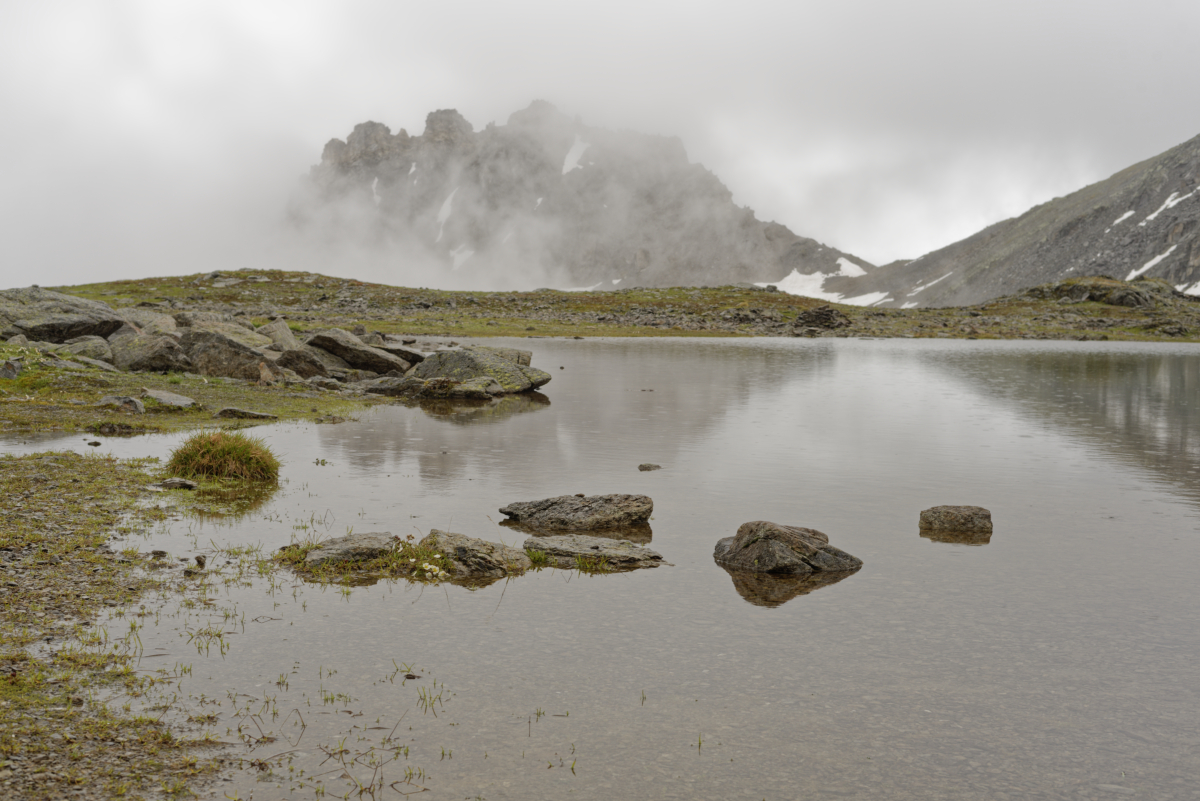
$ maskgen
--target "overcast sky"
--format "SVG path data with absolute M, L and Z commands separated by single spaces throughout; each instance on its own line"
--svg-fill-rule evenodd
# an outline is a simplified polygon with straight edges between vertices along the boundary
M 1200 135 L 1195 53 L 1200 37 L 1200 1 L 1008 0 L 1004 2 L 840 0 L 706 4 L 644 0 L 592 3 L 479 1 L 455 2 L 67 2 L 11 0 L 0 5 L 0 286 L 51 285 L 243 267 L 287 267 L 300 259 L 280 236 L 283 206 L 298 177 L 319 160 L 322 144 L 368 118 L 419 134 L 429 110 L 455 107 L 479 129 L 540 97 L 595 126 L 681 136 L 691 159 L 713 170 L 758 215 L 879 264 L 924 253 Z M 350 265 L 302 265 L 349 274 Z

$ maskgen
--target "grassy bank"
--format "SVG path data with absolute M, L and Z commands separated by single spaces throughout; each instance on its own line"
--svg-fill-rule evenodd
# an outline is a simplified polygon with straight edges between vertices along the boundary
M 57 287 L 58 291 L 106 302 L 117 307 L 146 303 L 161 304 L 165 312 L 181 309 L 215 310 L 244 315 L 257 324 L 282 314 L 296 331 L 360 325 L 385 333 L 471 337 L 488 336 L 720 336 L 789 335 L 811 310 L 828 304 L 840 314 L 839 326 L 808 333 L 819 336 L 1011 339 L 1019 338 L 1074 339 L 1082 338 L 1139 341 L 1197 341 L 1200 337 L 1200 302 L 1177 299 L 1152 307 L 1132 308 L 1087 300 L 1081 303 L 1021 294 L 969 307 L 937 309 L 880 309 L 836 304 L 787 294 L 733 286 L 701 288 L 637 288 L 613 291 L 567 292 L 546 289 L 527 292 L 457 292 L 397 287 L 298 272 L 274 271 L 242 272 L 211 279 L 196 275 Z

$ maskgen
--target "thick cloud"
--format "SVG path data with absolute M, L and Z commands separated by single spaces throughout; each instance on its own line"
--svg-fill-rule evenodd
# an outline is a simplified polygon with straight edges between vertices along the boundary
M 1200 133 L 1200 114 L 1191 84 L 1200 6 L 1191 0 L 1149 0 L 1136 6 L 1107 0 L 1010 0 L 1006 2 L 745 2 L 713 8 L 692 3 L 618 0 L 585 5 L 527 1 L 503 3 L 9 3 L 0 8 L 0 166 L 0 245 L 4 246 L 0 285 L 53 284 L 242 267 L 302 266 L 342 274 L 387 268 L 296 248 L 282 228 L 286 197 L 331 136 L 344 137 L 355 123 L 372 119 L 419 133 L 429 110 L 454 107 L 479 128 L 541 97 L 594 125 L 681 136 L 693 160 L 706 164 L 758 215 L 878 263 L 918 254 L 1109 174 Z

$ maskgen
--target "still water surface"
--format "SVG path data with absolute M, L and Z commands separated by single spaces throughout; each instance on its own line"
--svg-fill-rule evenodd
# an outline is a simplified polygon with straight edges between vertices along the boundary
M 214 543 L 284 545 L 317 517 L 323 537 L 362 531 L 423 534 L 434 527 L 513 544 L 524 536 L 498 525 L 505 503 L 571 493 L 644 493 L 655 499 L 652 546 L 674 566 L 604 577 L 546 570 L 475 591 L 385 582 L 344 592 L 298 582 L 221 589 L 218 598 L 246 621 L 227 627 L 228 653 L 199 654 L 186 637 L 207 622 L 204 613 L 169 605 L 142 632 L 147 670 L 176 661 L 193 666 L 180 691 L 222 701 L 214 729 L 224 738 L 234 692 L 243 706 L 271 695 L 281 716 L 260 723 L 282 738 L 253 752 L 255 758 L 290 750 L 294 771 L 329 772 L 319 745 L 362 751 L 395 729 L 410 752 L 385 769 L 390 782 L 419 767 L 430 799 L 1200 798 L 1200 614 L 1196 605 L 1200 550 L 1200 352 L 1190 345 L 771 340 L 534 341 L 534 364 L 553 373 L 543 401 L 513 399 L 490 411 L 381 407 L 341 425 L 278 425 L 256 429 L 285 459 L 283 490 L 240 522 L 173 521 L 137 546 L 187 555 Z M 796 597 L 738 587 L 711 558 L 714 542 L 756 518 L 816 528 L 866 566 L 841 582 Z M 930 541 L 916 530 L 919 510 L 938 504 L 979 504 L 992 510 L 996 533 L 983 546 Z M 215 792 L 245 799 L 303 798 L 285 769 L 237 772 Z M 106 441 L 103 449 L 121 455 L 166 455 L 177 436 Z M 84 446 L 72 439 L 5 442 L 8 452 Z M 349 788 L 339 769 L 323 777 L 332 796 Z M 443 694 L 434 714 L 421 710 L 420 692 Z M 297 741 L 291 709 L 301 710 L 308 727 Z M 421 679 L 400 681 L 394 666 L 410 664 Z M 662 464 L 660 472 L 638 472 L 641 462 Z

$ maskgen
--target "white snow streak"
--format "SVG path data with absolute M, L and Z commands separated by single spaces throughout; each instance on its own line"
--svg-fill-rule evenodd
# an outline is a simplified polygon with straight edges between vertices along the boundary
M 458 187 L 456 187 L 445 200 L 440 209 L 437 216 L 437 221 L 439 224 L 439 232 L 435 241 L 440 242 L 442 238 L 444 229 L 444 225 L 451 215 L 452 211 L 452 202 Z
M 1160 208 L 1139 223 L 1139 227 L 1145 226 L 1149 222 L 1153 220 L 1164 211 L 1169 209 L 1180 203 L 1195 194 L 1195 189 L 1194 191 L 1177 198 L 1178 192 L 1172 193 Z
M 912 292 L 908 293 L 907 297 L 911 297 L 943 280 L 951 275 L 954 272 L 952 271 L 939 278 L 926 284 L 914 288 Z
M 901 307 L 903 309 L 908 309 L 916 307 L 920 304 L 915 301 L 905 302 Z
M 1134 215 L 1135 211 L 1130 209 L 1114 221 L 1111 225 L 1115 226 L 1119 224 L 1130 217 Z
M 579 161 L 585 151 L 590 147 L 590 143 L 584 142 L 580 136 L 576 134 L 574 143 L 568 152 L 565 158 L 562 170 L 562 174 L 564 175 L 579 167 Z
M 1140 268 L 1131 271 L 1125 280 L 1130 281 L 1136 277 L 1146 272 L 1168 257 L 1178 246 L 1177 244 L 1171 246 L 1168 250 L 1152 259 Z
M 473 255 L 475 251 L 467 247 L 467 245 L 463 244 L 451 250 L 450 253 L 453 259 L 453 269 L 457 270 Z
M 866 271 L 860 266 L 843 257 L 838 257 L 837 264 L 840 269 L 839 271 L 841 275 L 851 277 L 858 277 L 866 275 Z

